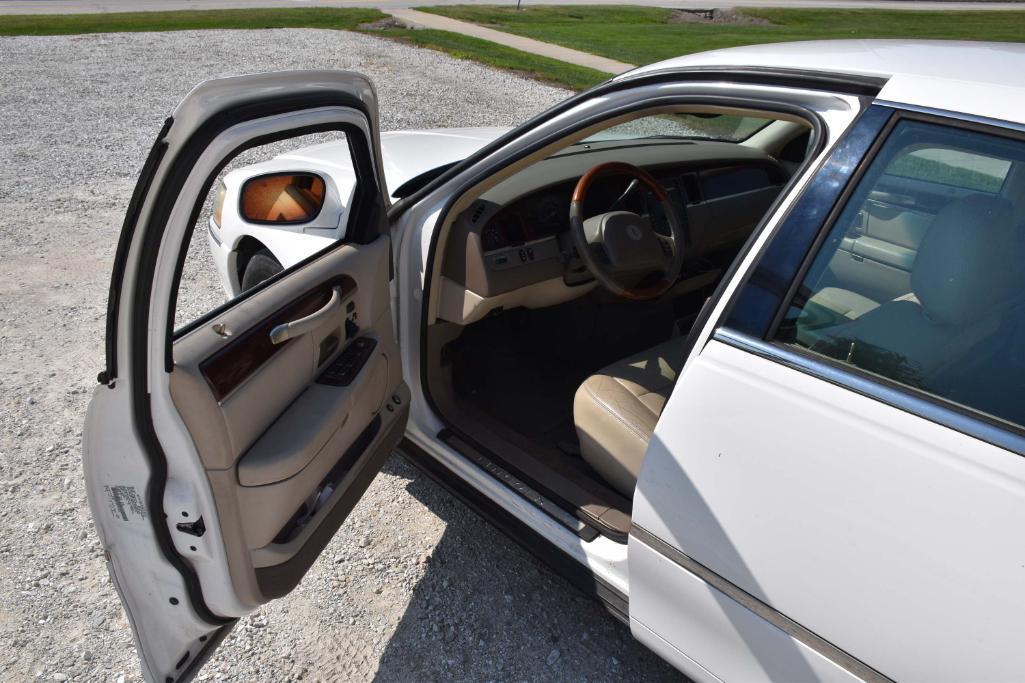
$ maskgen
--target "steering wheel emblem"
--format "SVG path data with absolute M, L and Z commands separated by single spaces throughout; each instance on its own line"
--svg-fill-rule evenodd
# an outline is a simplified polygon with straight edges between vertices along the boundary
M 631 224 L 627 226 L 626 231 L 628 236 L 635 241 L 640 241 L 642 238 L 642 233 L 640 229 L 637 225 Z

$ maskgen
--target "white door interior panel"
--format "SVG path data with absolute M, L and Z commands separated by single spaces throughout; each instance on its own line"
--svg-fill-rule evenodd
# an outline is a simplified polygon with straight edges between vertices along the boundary
M 1020 616 L 1025 606 L 1025 546 L 1016 541 L 1025 520 L 1025 459 L 1001 448 L 726 343 L 712 340 L 687 368 L 659 423 L 641 473 L 633 522 L 761 602 L 891 679 L 918 681 L 1020 681 L 1025 673 Z M 631 614 L 640 620 L 683 619 L 654 604 L 645 610 L 644 584 L 632 582 Z M 771 675 L 783 651 L 750 648 L 742 655 Z M 738 664 L 723 659 L 700 662 L 717 675 Z M 674 587 L 691 581 L 684 570 L 666 565 L 662 571 L 677 572 Z M 631 541 L 631 574 L 635 579 L 635 546 Z M 730 619 L 746 641 L 738 621 Z

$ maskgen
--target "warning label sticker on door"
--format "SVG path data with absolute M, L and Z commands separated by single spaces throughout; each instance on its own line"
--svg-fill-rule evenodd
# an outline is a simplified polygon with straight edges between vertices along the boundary
M 108 505 L 112 515 L 116 518 L 126 521 L 136 518 L 142 520 L 146 519 L 146 511 L 141 497 L 135 487 L 122 485 L 109 485 L 104 487 L 108 500 Z

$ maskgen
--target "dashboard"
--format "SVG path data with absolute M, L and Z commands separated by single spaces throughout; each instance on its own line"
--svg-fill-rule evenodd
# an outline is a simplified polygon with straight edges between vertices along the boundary
M 499 210 L 481 227 L 481 243 L 485 253 L 512 246 L 517 246 L 558 235 L 569 230 L 568 209 L 576 182 L 572 181 L 532 193 Z M 687 168 L 652 172 L 687 225 L 688 208 L 705 202 L 779 186 L 785 181 L 781 171 L 769 165 L 744 165 L 740 166 L 718 167 L 697 171 Z M 649 191 L 636 185 L 631 187 L 631 178 L 611 176 L 595 180 L 585 200 L 584 215 L 590 216 L 616 209 L 627 210 L 651 216 L 656 230 L 668 235 L 668 227 Z
M 733 143 L 688 140 L 642 139 L 572 146 L 505 179 L 476 200 L 454 222 L 441 269 L 453 292 L 465 290 L 459 306 L 450 305 L 444 318 L 465 324 L 477 318 L 479 311 L 518 305 L 540 308 L 587 293 L 594 281 L 575 253 L 569 233 L 569 205 L 577 180 L 593 166 L 609 161 L 624 161 L 642 167 L 654 176 L 666 190 L 684 225 L 685 266 L 717 251 L 740 248 L 785 184 L 788 175 L 778 162 L 757 149 Z M 656 231 L 669 234 L 660 206 L 645 187 L 632 183 L 631 177 L 612 175 L 595 179 L 584 201 L 585 217 L 617 209 L 649 215 Z M 468 320 L 467 307 L 475 311 Z

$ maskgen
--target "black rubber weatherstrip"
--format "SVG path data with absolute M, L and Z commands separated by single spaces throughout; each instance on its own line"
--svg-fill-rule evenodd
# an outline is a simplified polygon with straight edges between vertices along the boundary
M 458 161 L 447 163 L 424 172 L 408 180 L 391 192 L 392 196 L 399 199 L 409 196 L 423 187 L 428 183 L 459 163 Z
M 875 97 L 887 82 L 888 77 L 853 74 L 833 73 L 811 69 L 800 69 L 780 67 L 738 66 L 709 66 L 658 69 L 632 77 L 627 74 L 625 78 L 612 82 L 612 85 L 622 87 L 651 80 L 655 82 L 676 81 L 683 77 L 690 81 L 718 81 L 727 80 L 734 83 L 757 84 L 822 91 L 839 92 L 846 94 Z
M 627 596 L 598 577 L 583 564 L 555 547 L 548 539 L 473 487 L 407 438 L 404 438 L 395 450 L 414 466 L 440 485 L 471 509 L 588 596 L 598 599 L 610 613 L 625 624 L 629 624 Z
M 211 657 L 233 628 L 233 624 L 228 624 L 220 627 L 206 636 L 206 640 L 202 641 L 197 649 L 196 655 L 190 658 L 191 652 L 185 654 L 187 665 L 181 670 L 177 680 L 180 681 L 192 679 Z M 175 679 L 168 675 L 165 679 L 165 683 L 172 683 Z
M 130 317 L 132 410 L 134 424 L 151 468 L 151 475 L 146 497 L 155 537 L 164 557 L 181 575 L 192 607 L 201 618 L 212 625 L 221 626 L 235 620 L 214 614 L 206 604 L 198 577 L 192 567 L 176 551 L 166 521 L 163 499 L 167 478 L 167 460 L 155 432 L 148 389 L 148 328 L 150 301 L 159 249 L 168 219 L 182 187 L 196 161 L 214 138 L 228 128 L 245 121 L 305 109 L 328 106 L 341 106 L 367 113 L 361 101 L 353 97 L 334 93 L 316 93 L 310 95 L 281 97 L 238 105 L 214 114 L 195 131 L 174 159 L 156 195 L 139 250 L 140 258 Z
M 128 206 L 116 250 L 109 289 L 106 320 L 105 347 L 106 367 L 97 379 L 99 383 L 110 385 L 116 377 L 117 369 L 117 323 L 121 298 L 121 289 L 131 243 L 144 199 L 148 194 L 155 172 L 168 146 L 164 139 L 173 122 L 173 117 L 165 120 L 145 161 Z
M 163 499 L 167 478 L 167 469 L 166 460 L 154 430 L 150 412 L 151 406 L 148 392 L 132 390 L 132 410 L 139 437 L 151 466 L 151 476 L 146 495 L 150 521 L 159 547 L 166 560 L 181 574 L 190 603 L 199 617 L 211 625 L 220 626 L 232 623 L 235 619 L 216 615 L 206 605 L 198 578 L 194 570 L 178 553 L 173 543 L 167 524 L 167 516 L 163 506 Z M 170 598 L 178 596 L 166 596 Z

